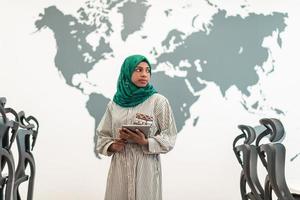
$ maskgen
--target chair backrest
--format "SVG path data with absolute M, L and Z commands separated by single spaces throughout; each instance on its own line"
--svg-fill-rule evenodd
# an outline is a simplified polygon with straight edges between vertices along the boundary
M 260 145 L 259 148 L 260 154 L 263 155 L 264 153 L 263 159 L 265 163 L 268 174 L 266 178 L 265 191 L 266 189 L 265 195 L 265 199 L 271 199 L 271 195 L 272 189 L 277 197 L 281 200 L 292 200 L 294 199 L 287 185 L 285 177 L 285 158 L 286 150 L 283 144 L 278 142 L 283 140 L 285 136 L 285 131 L 282 123 L 278 119 L 270 118 L 265 118 L 260 120 L 260 123 L 267 128 L 270 135 L 270 143 Z
M 263 199 L 264 191 L 259 181 L 257 173 L 257 156 L 256 147 L 250 143 L 252 143 L 255 141 L 256 135 L 255 129 L 249 126 L 245 125 L 239 125 L 238 127 L 242 132 L 242 134 L 236 137 L 233 143 L 233 149 L 238 160 L 242 167 L 242 170 L 240 180 L 240 188 L 242 199 L 254 199 L 261 200 Z M 245 139 L 243 144 L 236 146 L 237 142 L 243 138 Z M 246 183 L 252 191 L 248 193 L 246 190 Z
M 1 104 L 0 102 L 0 112 L 1 116 L 0 116 L 3 122 L 5 123 L 7 120 L 4 108 Z
M 14 109 L 10 108 L 4 108 L 6 115 L 8 114 L 12 114 L 14 116 L 14 120 L 9 120 L 8 123 L 10 123 L 11 129 L 11 136 L 9 136 L 9 133 L 5 135 L 4 136 L 2 140 L 3 144 L 3 146 L 9 150 L 10 150 L 13 143 L 16 137 L 17 131 L 19 127 L 19 118 L 17 113 Z
M 17 167 L 16 172 L 16 179 L 14 187 L 14 199 L 19 199 L 20 196 L 19 191 L 19 187 L 21 183 L 26 181 L 29 179 L 28 187 L 27 192 L 27 199 L 30 200 L 33 198 L 33 193 L 35 173 L 35 163 L 33 155 L 31 152 L 34 146 L 37 137 L 39 125 L 37 120 L 33 116 L 25 117 L 25 113 L 22 111 L 18 113 L 20 121 L 20 126 L 22 127 L 18 130 L 17 139 L 17 143 L 19 158 Z M 25 171 L 28 165 L 29 163 L 30 169 L 30 175 L 26 175 Z M 30 140 L 32 136 L 32 141 Z
M 10 127 L 7 126 L 7 122 L 8 120 L 6 116 L 5 111 L 1 104 L 0 105 L 0 115 L 1 113 L 0 120 L 0 138 L 2 138 L 5 133 L 6 133 L 8 128 Z
M 13 141 L 14 142 L 19 126 L 19 119 L 18 115 L 14 109 L 10 108 L 4 108 L 3 105 L 3 99 L 5 98 L 0 98 L 2 99 L 2 103 L 0 103 L 0 110 L 1 114 L 0 121 L 0 147 L 6 149 L 10 155 L 10 156 L 13 160 L 13 156 L 11 152 L 10 151 Z M 13 115 L 15 119 L 14 120 L 10 120 L 8 117 L 8 114 L 12 114 Z M 1 169 L 3 169 L 5 162 L 2 162 L 1 165 Z M 10 135 L 11 133 L 11 137 Z
M 6 102 L 6 98 L 4 97 L 0 97 L 0 107 L 1 105 L 4 109 Z

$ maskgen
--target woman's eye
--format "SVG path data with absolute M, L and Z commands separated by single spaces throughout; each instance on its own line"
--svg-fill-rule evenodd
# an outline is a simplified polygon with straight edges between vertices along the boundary
M 137 72 L 141 72 L 145 69 L 139 68 L 136 68 L 135 71 Z M 144 70 L 147 72 L 145 73 L 150 73 L 151 69 L 150 71 L 150 68 L 148 68 Z

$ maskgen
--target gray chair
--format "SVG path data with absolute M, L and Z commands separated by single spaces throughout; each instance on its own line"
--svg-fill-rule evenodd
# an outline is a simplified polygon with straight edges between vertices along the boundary
M 291 193 L 286 182 L 285 175 L 285 158 L 286 150 L 283 144 L 282 145 L 279 141 L 283 139 L 285 132 L 284 128 L 282 124 L 278 119 L 270 118 L 265 118 L 260 120 L 260 124 L 266 127 L 267 131 L 258 138 L 256 142 L 258 152 L 260 157 L 263 164 L 267 170 L 268 175 L 266 176 L 265 183 L 265 191 L 264 200 L 271 200 L 273 191 L 279 200 L 296 200 L 300 199 L 300 196 L 296 194 L 291 194 Z M 260 145 L 260 140 L 265 136 L 269 134 L 270 135 L 269 139 L 270 143 Z
M 13 188 L 15 177 L 15 168 L 13 156 L 10 150 L 18 129 L 18 116 L 17 114 L 13 109 L 9 108 L 4 108 L 6 102 L 6 98 L 0 98 L 0 111 L 1 115 L 0 120 L 0 167 L 1 171 L 0 176 L 0 199 L 11 200 L 13 196 Z M 15 116 L 15 121 L 11 120 L 8 119 L 7 114 L 11 114 Z M 8 174 L 9 175 L 3 175 L 3 171 L 6 165 L 7 166 Z M 10 134 L 11 132 L 11 137 L 9 136 Z
M 28 181 L 27 196 L 27 200 L 32 200 L 33 198 L 34 185 L 35 173 L 36 173 L 35 162 L 33 155 L 31 152 L 33 149 L 38 134 L 39 124 L 37 120 L 33 116 L 25 117 L 25 113 L 23 111 L 18 114 L 19 116 L 21 127 L 18 131 L 17 138 L 17 142 L 18 152 L 19 158 L 17 168 L 15 174 L 15 181 L 13 195 L 13 200 L 21 200 L 21 196 L 19 192 L 19 187 L 22 182 Z M 25 173 L 28 163 L 30 168 L 30 176 Z
M 258 155 L 255 146 L 251 144 L 255 141 L 256 135 L 254 128 L 246 125 L 239 125 L 238 127 L 243 133 L 236 137 L 233 143 L 233 150 L 242 168 L 240 179 L 240 191 L 242 200 L 249 200 L 247 199 L 256 200 L 263 200 L 264 195 L 264 191 L 259 181 L 257 173 L 257 159 Z M 243 144 L 237 145 L 238 141 L 243 138 L 245 139 Z M 247 191 L 247 184 L 250 189 L 250 191 Z

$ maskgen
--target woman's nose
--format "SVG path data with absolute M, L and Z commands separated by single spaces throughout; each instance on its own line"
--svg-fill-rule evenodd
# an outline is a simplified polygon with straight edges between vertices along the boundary
M 147 76 L 147 72 L 148 71 L 144 70 L 141 72 L 141 76 Z

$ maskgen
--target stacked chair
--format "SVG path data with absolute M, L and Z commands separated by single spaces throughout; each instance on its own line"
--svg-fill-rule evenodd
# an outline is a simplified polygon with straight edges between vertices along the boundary
M 235 138 L 233 142 L 233 150 L 238 161 L 242 168 L 240 179 L 240 191 L 242 200 L 252 199 L 250 200 L 271 200 L 275 195 L 277 200 L 300 200 L 300 194 L 292 194 L 290 191 L 285 178 L 285 158 L 286 150 L 284 146 L 281 142 L 285 136 L 284 128 L 280 120 L 272 118 L 264 118 L 259 121 L 260 125 L 255 127 L 244 125 L 239 125 L 238 127 L 242 133 Z M 258 177 L 257 169 L 258 161 L 260 161 L 264 167 L 267 173 L 264 184 L 261 184 Z M 260 144 L 263 138 L 268 138 L 267 143 Z M 241 142 L 243 138 L 243 142 Z
M 256 150 L 256 146 L 250 144 L 255 141 L 256 137 L 255 129 L 249 126 L 243 125 L 239 125 L 238 127 L 243 133 L 236 137 L 233 143 L 234 151 L 239 163 L 242 168 L 240 179 L 240 188 L 242 199 L 245 200 L 249 199 L 254 200 L 263 200 L 264 191 L 258 179 L 257 170 L 257 160 L 258 156 Z M 244 140 L 243 144 L 236 146 L 237 142 L 242 139 Z M 247 192 L 247 185 L 250 189 L 250 192 Z
M 1 169 L 0 176 L 0 200 L 21 200 L 21 196 L 25 196 L 20 194 L 19 189 L 20 184 L 28 180 L 27 196 L 26 200 L 32 200 L 33 198 L 34 183 L 35 173 L 35 165 L 34 158 L 32 152 L 38 133 L 39 124 L 36 118 L 32 116 L 26 117 L 24 112 L 22 111 L 18 113 L 12 108 L 5 107 L 6 102 L 6 98 L 0 98 L 0 165 Z M 11 148 L 15 140 L 16 140 L 18 152 L 18 161 L 16 169 L 15 167 L 15 163 L 13 154 Z M 25 172 L 28 165 L 30 168 L 30 175 L 27 175 Z M 4 175 L 4 172 L 8 172 L 9 173 Z M 14 116 L 12 120 L 10 116 Z

